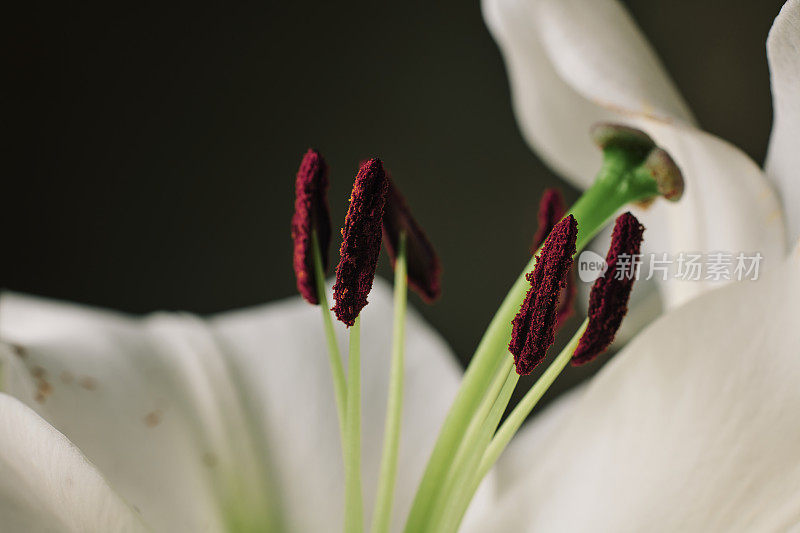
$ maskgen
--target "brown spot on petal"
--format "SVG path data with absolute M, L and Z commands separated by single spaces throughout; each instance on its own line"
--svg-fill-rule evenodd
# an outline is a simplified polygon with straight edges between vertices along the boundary
M 13 353 L 17 356 L 24 359 L 28 356 L 27 349 L 23 345 L 15 343 L 10 343 L 9 346 Z
M 90 376 L 81 376 L 78 380 L 78 385 L 83 388 L 87 390 L 92 391 L 96 390 L 98 385 L 96 379 Z
M 36 381 L 37 389 L 35 395 L 35 400 L 39 403 L 44 403 L 48 397 L 52 394 L 53 390 L 52 385 L 48 381 L 43 378 L 37 378 Z
M 203 454 L 202 458 L 204 465 L 210 468 L 216 467 L 218 463 L 218 459 L 216 455 L 212 452 L 207 452 Z
M 156 410 L 148 413 L 143 419 L 144 424 L 151 429 L 161 423 L 162 418 L 162 414 L 160 410 Z

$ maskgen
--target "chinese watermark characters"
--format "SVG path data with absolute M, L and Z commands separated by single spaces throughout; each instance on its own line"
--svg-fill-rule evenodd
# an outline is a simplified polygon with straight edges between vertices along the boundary
M 664 281 L 671 279 L 686 281 L 754 281 L 758 279 L 763 256 L 760 252 L 747 253 L 743 252 L 736 253 L 719 251 L 708 253 L 692 253 L 682 252 L 674 256 L 664 253 L 636 254 L 620 254 L 614 267 L 616 279 L 654 279 Z M 584 251 L 578 259 L 579 278 L 585 282 L 590 282 L 605 274 L 608 268 L 603 257 L 591 251 Z

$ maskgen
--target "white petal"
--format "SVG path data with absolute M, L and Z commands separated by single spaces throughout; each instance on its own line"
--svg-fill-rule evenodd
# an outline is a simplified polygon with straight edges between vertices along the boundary
M 484 18 L 503 53 L 511 85 L 513 102 L 518 121 L 529 144 L 551 166 L 575 184 L 584 187 L 590 184 L 599 167 L 600 154 L 588 137 L 589 126 L 598 121 L 622 121 L 631 113 L 659 116 L 674 120 L 691 121 L 691 115 L 652 51 L 627 13 L 613 0 L 554 2 L 542 0 L 482 0 Z M 596 69 L 587 70 L 584 62 L 596 65 Z M 563 39 L 571 46 L 561 50 Z
M 0 521 L 3 531 L 47 533 L 106 533 L 148 531 L 134 511 L 117 496 L 101 476 L 73 444 L 30 409 L 8 395 L 0 394 Z
M 648 229 L 645 238 L 645 251 L 675 255 L 681 252 L 760 252 L 773 262 L 784 256 L 784 239 L 781 209 L 762 172 L 744 153 L 729 144 L 692 126 L 692 118 L 649 46 L 623 8 L 615 0 L 483 0 L 484 16 L 506 58 L 517 118 L 530 145 L 561 174 L 584 187 L 590 183 L 599 166 L 600 152 L 588 141 L 589 126 L 599 120 L 611 120 L 643 129 L 671 154 L 683 172 L 686 182 L 685 195 L 676 205 L 659 200 L 647 211 L 635 211 Z M 674 306 L 710 288 L 707 282 L 674 282 L 672 278 L 660 284 L 666 306 Z
M 119 494 L 142 512 L 143 519 L 157 531 L 220 531 L 232 523 L 250 519 L 264 526 L 270 503 L 264 485 L 266 478 L 254 457 L 251 437 L 224 359 L 203 324 L 194 317 L 162 314 L 141 320 L 67 304 L 5 293 L 0 301 L 0 332 L 4 341 L 18 344 L 17 356 L 4 357 L 5 391 L 25 402 L 81 449 Z
M 633 341 L 600 372 L 572 408 L 546 448 L 538 447 L 536 455 L 519 456 L 515 466 L 528 474 L 496 507 L 494 515 L 486 519 L 496 531 L 784 531 L 800 523 L 800 392 L 800 330 L 795 326 L 800 307 L 800 246 L 789 261 L 757 282 L 738 283 L 707 294 L 664 316 Z
M 143 320 L 9 293 L 1 298 L 0 325 L 3 340 L 21 345 L 20 355 L 4 358 L 6 390 L 26 402 L 79 446 L 121 495 L 139 508 L 147 521 L 160 531 L 219 531 L 244 523 L 256 530 L 267 530 L 280 515 L 292 531 L 327 531 L 342 520 L 342 461 L 332 386 L 319 310 L 297 298 L 248 310 L 223 314 L 207 323 L 189 315 L 159 314 Z M 440 425 L 459 384 L 461 369 L 443 341 L 410 309 L 408 316 L 404 416 L 393 522 L 396 528 L 402 524 Z M 392 292 L 378 279 L 362 318 L 364 491 L 368 519 L 377 484 L 388 382 L 392 315 Z M 340 345 L 345 347 L 344 327 L 340 327 Z
M 740 150 L 716 137 L 692 127 L 670 124 L 640 117 L 627 122 L 644 130 L 670 153 L 683 172 L 686 183 L 683 197 L 675 203 L 658 200 L 648 209 L 631 209 L 646 227 L 644 251 L 659 254 L 667 253 L 674 262 L 680 253 L 703 253 L 724 252 L 732 254 L 760 252 L 765 258 L 762 267 L 766 270 L 780 263 L 785 254 L 785 237 L 783 216 L 778 200 L 758 166 Z M 704 271 L 700 281 L 683 281 L 670 274 L 666 282 L 661 282 L 657 274 L 665 305 L 670 309 L 727 280 L 714 281 L 706 279 L 709 274 Z M 735 265 L 735 260 L 729 271 L 732 275 Z
M 617 109 L 623 112 L 656 117 L 664 121 L 679 121 L 692 122 L 691 113 L 647 41 L 623 6 L 615 0 L 538 0 L 538 28 L 557 72 L 577 93 L 605 108 Z M 591 63 L 591 70 L 585 67 Z
M 781 194 L 784 207 L 787 213 L 790 240 L 795 239 L 800 235 L 800 151 L 798 147 L 800 132 L 800 0 L 789 0 L 783 6 L 770 31 L 767 43 L 767 52 L 771 74 L 773 102 L 773 125 L 766 165 L 767 174 L 773 180 Z
M 336 409 L 319 308 L 310 306 L 297 297 L 283 302 L 223 315 L 213 322 L 218 336 L 235 365 L 247 370 L 242 376 L 241 386 L 251 405 L 259 406 L 259 411 L 254 413 L 267 441 L 271 443 L 271 454 L 290 528 L 299 531 L 327 531 L 339 529 L 343 521 L 343 478 Z M 392 529 L 399 529 L 402 525 L 436 436 L 459 383 L 461 371 L 446 344 L 413 310 L 409 310 L 406 328 L 406 370 L 402 433 Z M 386 283 L 378 279 L 362 314 L 362 440 L 364 501 L 367 519 L 371 516 L 379 469 L 389 372 L 389 360 L 392 329 L 392 293 Z M 340 347 L 346 355 L 347 338 L 344 327 L 338 327 Z

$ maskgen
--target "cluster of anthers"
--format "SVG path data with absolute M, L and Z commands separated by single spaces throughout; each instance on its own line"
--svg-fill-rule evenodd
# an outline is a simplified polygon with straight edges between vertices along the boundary
M 641 131 L 612 124 L 599 124 L 592 129 L 591 136 L 605 156 L 594 185 L 568 211 L 558 190 L 550 189 L 542 197 L 531 260 L 495 315 L 469 365 L 430 458 L 406 522 L 406 532 L 456 531 L 478 486 L 537 403 L 567 364 L 584 365 L 610 347 L 625 315 L 634 280 L 633 272 L 619 275 L 618 258 L 639 254 L 644 228 L 629 211 L 616 218 L 604 274 L 593 283 L 589 298 L 588 315 L 566 346 L 512 410 L 503 418 L 520 375 L 528 375 L 544 360 L 555 339 L 555 332 L 571 313 L 576 292 L 572 259 L 626 203 L 649 203 L 660 197 L 677 202 L 683 191 L 682 175 L 670 156 Z M 383 455 L 371 531 L 389 531 L 400 432 L 406 295 L 408 285 L 430 304 L 440 296 L 441 265 L 435 251 L 379 158 L 363 161 L 356 176 L 345 221 L 333 293 L 335 317 L 351 329 L 346 378 L 328 307 L 324 281 L 331 238 L 331 225 L 327 199 L 328 167 L 319 152 L 308 150 L 297 173 L 295 213 L 292 223 L 295 271 L 299 293 L 311 304 L 321 304 L 340 423 L 345 471 L 345 532 L 363 532 L 363 510 L 360 467 L 360 313 L 368 302 L 382 241 L 395 268 L 395 318 Z

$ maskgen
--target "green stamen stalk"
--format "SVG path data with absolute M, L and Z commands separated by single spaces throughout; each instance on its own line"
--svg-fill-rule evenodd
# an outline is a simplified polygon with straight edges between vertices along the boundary
M 480 464 L 477 475 L 481 480 L 497 460 L 513 437 L 541 398 L 568 364 L 588 324 L 588 318 L 583 323 L 573 336 L 570 341 L 524 396 L 507 418 L 490 443 Z
M 445 512 L 445 507 L 458 483 L 463 481 L 461 475 L 472 454 L 479 442 L 483 427 L 498 399 L 501 395 L 510 373 L 517 374 L 513 372 L 513 360 L 509 357 L 495 375 L 489 390 L 480 405 L 456 451 L 451 468 L 446 479 L 437 492 L 436 500 L 430 522 L 426 526 L 431 527 L 437 524 Z
M 407 295 L 406 234 L 401 233 L 395 262 L 394 297 L 394 316 L 391 366 L 386 418 L 384 432 L 384 443 L 376 501 L 372 525 L 372 533 L 386 533 L 389 529 L 395 484 L 402 415 L 404 360 L 405 322 Z
M 484 398 L 493 378 L 507 355 L 507 345 L 511 332 L 511 321 L 519 309 L 529 285 L 524 275 L 534 267 L 536 260 L 533 256 L 506 296 L 487 329 L 466 371 L 460 388 L 441 429 L 413 503 L 405 529 L 406 533 L 416 533 L 423 530 L 429 521 L 437 494 L 449 474 L 454 457 L 452 451 L 457 448 L 475 413 Z M 613 147 L 605 150 L 603 164 L 594 183 L 575 204 L 569 212 L 577 219 L 579 226 L 576 246 L 578 254 L 615 213 L 627 203 L 652 197 L 659 194 L 654 179 L 635 171 L 641 162 L 642 154 L 634 154 Z
M 328 349 L 329 364 L 331 369 L 340 430 L 340 438 L 342 443 L 343 453 L 345 448 L 346 392 L 346 384 L 341 355 L 336 338 L 332 319 L 326 293 L 324 273 L 317 235 L 315 230 L 312 234 L 313 257 L 317 294 L 323 322 Z
M 492 402 L 489 412 L 478 426 L 474 435 L 467 433 L 469 440 L 466 446 L 462 447 L 451 471 L 451 475 L 441 494 L 440 503 L 434 510 L 429 531 L 438 533 L 455 529 L 460 521 L 460 503 L 465 500 L 467 505 L 473 494 L 466 490 L 470 486 L 478 465 L 507 407 L 514 390 L 519 380 L 519 376 L 514 370 L 513 364 L 504 365 L 502 370 L 498 375 L 503 383 L 501 389 Z
M 348 362 L 348 375 L 346 409 L 345 476 L 345 525 L 344 529 L 346 533 L 361 533 L 363 529 L 363 501 L 361 479 L 361 432 L 360 339 L 360 317 L 356 317 L 354 324 L 350 329 L 350 336 Z
M 542 397 L 569 362 L 588 323 L 587 318 L 569 342 L 511 412 L 493 438 L 490 433 L 484 444 L 480 460 L 468 466 L 468 471 L 471 475 L 459 487 L 459 491 L 448 504 L 449 509 L 442 527 L 439 531 L 445 532 L 456 531 L 471 501 L 481 482 Z M 494 434 L 496 426 L 491 430 Z

